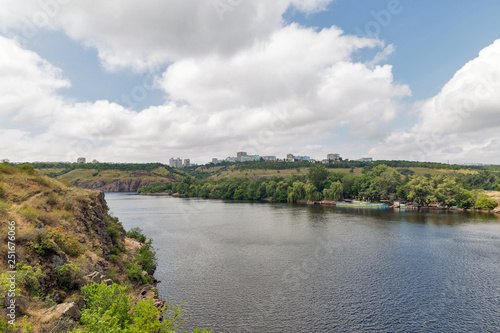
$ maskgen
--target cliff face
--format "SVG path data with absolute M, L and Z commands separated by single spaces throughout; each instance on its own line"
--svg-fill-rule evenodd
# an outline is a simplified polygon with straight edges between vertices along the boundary
M 5 272 L 15 270 L 18 279 L 16 287 L 20 289 L 16 297 L 16 308 L 18 319 L 27 314 L 29 321 L 35 324 L 35 332 L 65 331 L 78 326 L 79 311 L 84 305 L 81 287 L 92 282 L 119 283 L 136 283 L 136 292 L 146 294 L 145 289 L 150 290 L 157 281 L 144 271 L 140 280 L 132 280 L 127 264 L 139 268 L 137 275 L 141 276 L 141 270 L 135 261 L 135 257 L 141 244 L 125 236 L 125 231 L 117 219 L 108 215 L 108 207 L 103 193 L 69 186 L 56 180 L 34 174 L 34 170 L 21 171 L 0 166 L 0 234 L 3 241 L 0 245 L 0 253 L 7 253 L 7 232 L 11 222 L 15 224 L 15 268 L 10 267 L 5 254 L 0 257 L 0 301 L 5 309 L 0 309 L 0 316 L 4 315 L 9 301 L 3 288 L 7 277 Z M 116 187 L 122 190 L 131 190 L 139 182 L 131 182 L 125 187 Z M 160 306 L 162 302 L 157 299 L 156 303 Z M 63 330 L 61 322 L 65 325 Z
M 154 182 L 159 182 L 137 178 L 130 178 L 128 179 L 115 179 L 111 181 L 101 180 L 103 179 L 93 180 L 83 180 L 78 179 L 71 181 L 72 184 L 79 187 L 107 192 L 135 192 L 141 187 L 149 185 Z

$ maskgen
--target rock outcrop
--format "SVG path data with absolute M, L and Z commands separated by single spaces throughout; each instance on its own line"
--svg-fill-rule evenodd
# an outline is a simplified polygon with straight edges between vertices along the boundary
M 105 192 L 136 192 L 140 188 L 151 184 L 159 181 L 157 180 L 153 181 L 139 178 L 130 178 L 126 179 L 116 179 L 109 181 L 101 179 L 91 180 L 83 180 L 77 179 L 70 182 L 75 186 L 84 188 L 89 189 L 97 190 Z

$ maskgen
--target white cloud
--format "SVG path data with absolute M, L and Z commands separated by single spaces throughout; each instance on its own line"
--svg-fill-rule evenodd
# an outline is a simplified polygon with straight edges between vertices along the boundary
M 294 24 L 283 26 L 281 16 L 290 5 L 306 12 L 322 10 L 331 1 L 321 0 L 302 1 L 282 0 L 271 2 L 262 0 L 238 2 L 230 1 L 234 6 L 222 13 L 214 8 L 214 1 L 149 1 L 139 3 L 125 0 L 118 5 L 114 2 L 74 1 L 59 5 L 44 26 L 63 30 L 73 38 L 97 48 L 101 59 L 108 68 L 128 67 L 140 70 L 167 62 L 172 62 L 157 83 L 169 98 L 165 104 L 136 112 L 105 100 L 92 103 L 77 103 L 64 99 L 58 90 L 69 85 L 60 70 L 10 39 L 1 38 L 3 53 L 0 57 L 1 72 L 14 74 L 0 77 L 0 85 L 8 93 L 1 95 L 2 117 L 11 116 L 13 120 L 0 124 L 0 137 L 16 139 L 15 145 L 3 140 L 0 151 L 12 160 L 73 160 L 79 155 L 110 161 L 165 161 L 172 156 L 198 157 L 200 162 L 243 149 L 253 153 L 282 155 L 288 152 L 306 153 L 309 148 L 318 152 L 329 149 L 322 143 L 332 138 L 340 127 L 349 127 L 356 137 L 372 140 L 380 137 L 397 112 L 400 100 L 411 93 L 408 86 L 394 84 L 391 65 L 375 65 L 394 49 L 378 40 L 345 35 L 340 29 L 333 27 L 319 31 Z M 39 9 L 34 1 L 26 1 L 25 5 L 3 0 L 13 7 L 0 6 L 0 20 L 14 12 L 18 19 L 10 17 L 6 26 L 23 26 L 22 15 L 32 19 Z M 362 48 L 380 49 L 380 56 L 366 63 L 353 62 L 352 55 Z M 26 91 L 22 96 L 17 93 L 17 87 L 25 87 Z
M 417 103 L 415 107 L 420 114 L 419 122 L 408 131 L 404 133 L 392 133 L 381 146 L 373 149 L 371 153 L 390 158 L 391 156 L 410 157 L 421 160 L 432 160 L 464 162 L 491 162 L 500 163 L 498 155 L 498 142 L 500 138 L 500 39 L 481 51 L 477 57 L 464 65 L 442 89 L 439 94 L 427 100 Z
M 332 0 L 254 0 L 250 1 L 236 0 L 166 1 L 160 0 L 148 0 L 142 1 L 128 0 L 103 2 L 95 0 L 77 1 L 57 0 L 35 1 L 0 0 L 0 28 L 16 28 L 19 34 L 29 36 L 34 31 L 47 28 L 61 29 L 72 38 L 97 49 L 100 58 L 105 67 L 110 70 L 129 68 L 142 71 L 154 66 L 167 64 L 185 57 L 193 57 L 217 54 L 230 55 L 253 44 L 256 39 L 266 40 L 267 36 L 281 27 L 283 13 L 292 5 L 301 11 L 314 12 L 324 9 Z

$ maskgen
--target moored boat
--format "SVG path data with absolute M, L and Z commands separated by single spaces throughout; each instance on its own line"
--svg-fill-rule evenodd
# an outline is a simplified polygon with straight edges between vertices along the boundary
M 384 209 L 388 209 L 390 205 L 383 203 L 362 202 L 357 201 L 353 201 L 351 202 L 337 202 L 336 205 L 338 207 L 344 207 L 365 208 L 369 208 Z

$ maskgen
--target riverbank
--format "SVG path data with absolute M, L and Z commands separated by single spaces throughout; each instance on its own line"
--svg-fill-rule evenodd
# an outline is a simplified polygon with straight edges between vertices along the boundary
M 151 243 L 141 232 L 127 233 L 118 218 L 111 216 L 103 192 L 95 191 L 74 187 L 70 184 L 37 174 L 32 166 L 13 167 L 0 164 L 0 233 L 6 240 L 0 247 L 2 253 L 9 253 L 0 259 L 0 305 L 0 330 L 27 332 L 69 332 L 75 329 L 90 332 L 121 331 L 117 323 L 128 321 L 131 325 L 140 320 L 154 328 L 169 327 L 157 320 L 166 310 L 165 302 L 159 298 L 157 291 L 159 281 L 153 276 L 156 269 L 155 251 Z M 121 314 L 128 318 L 120 319 L 98 315 L 104 313 L 117 302 L 121 302 L 128 309 Z M 104 298 L 112 301 L 92 305 L 93 298 Z

